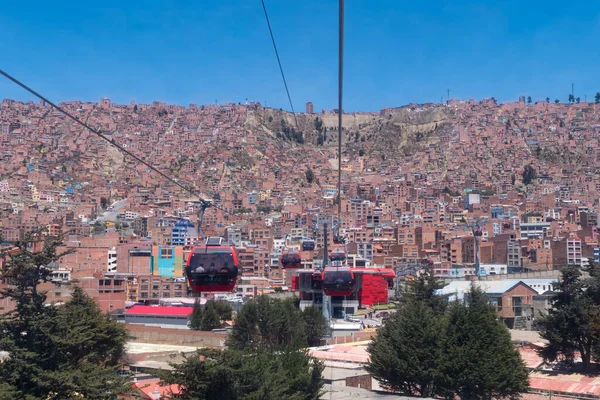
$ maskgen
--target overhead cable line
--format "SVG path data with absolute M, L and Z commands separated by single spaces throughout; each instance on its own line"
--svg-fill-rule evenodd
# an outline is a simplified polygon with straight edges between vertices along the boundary
M 123 147 L 115 143 L 114 139 L 110 139 L 102 134 L 99 130 L 94 129 L 69 113 L 62 108 L 35 91 L 23 83 L 4 71 L 0 69 L 0 74 L 4 76 L 21 87 L 41 100 L 42 100 L 72 120 L 81 125 L 104 140 L 106 141 L 119 150 L 158 174 L 170 182 L 181 188 L 193 196 L 198 197 L 202 207 L 213 207 L 225 210 L 220 207 L 216 206 L 210 201 L 204 199 L 198 193 L 187 186 L 170 177 L 139 157 L 134 154 Z
M 297 130 L 300 130 L 297 119 L 286 80 L 280 59 L 277 48 L 273 33 L 269 19 L 267 11 L 264 0 L 261 0 L 264 13 L 273 45 L 275 53 L 281 74 L 287 95 L 293 115 Z

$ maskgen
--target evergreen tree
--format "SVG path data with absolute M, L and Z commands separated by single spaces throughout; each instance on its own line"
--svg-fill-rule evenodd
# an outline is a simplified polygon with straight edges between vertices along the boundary
M 596 104 L 600 103 L 600 92 L 597 92 L 595 96 L 595 102 Z
M 401 305 L 399 309 L 386 323 L 380 330 L 369 346 L 370 362 L 366 368 L 384 387 L 407 394 L 428 397 L 442 393 L 441 378 L 438 370 L 441 358 L 442 344 L 445 319 L 435 312 L 424 302 L 413 298 Z
M 440 373 L 445 377 L 444 386 L 446 390 L 464 400 L 472 400 L 498 398 L 512 398 L 528 390 L 528 373 L 518 351 L 513 346 L 509 332 L 505 324 L 497 318 L 495 307 L 489 301 L 488 297 L 473 285 L 468 293 L 464 302 L 457 301 L 449 306 Z
M 201 325 L 201 331 L 210 331 L 221 327 L 221 320 L 218 314 L 213 305 L 205 309 Z
M 266 296 L 259 296 L 255 301 L 245 304 L 236 316 L 233 328 L 228 340 L 228 346 L 235 349 L 245 349 L 249 347 L 270 347 L 278 348 L 284 346 L 290 346 L 295 348 L 307 346 L 306 326 L 300 310 L 295 304 L 294 299 L 276 300 Z
M 313 171 L 311 170 L 313 169 L 308 168 L 305 172 L 306 179 L 309 184 L 311 184 L 314 182 L 315 176 Z
M 0 316 L 0 351 L 8 351 L 9 357 L 0 364 L 0 378 L 2 393 L 11 393 L 12 398 L 35 399 L 68 399 L 80 396 L 97 399 L 110 399 L 126 388 L 126 382 L 117 376 L 118 362 L 123 355 L 127 334 L 124 327 L 101 313 L 97 305 L 79 288 L 74 289 L 71 300 L 62 306 L 45 305 L 46 295 L 36 289 L 38 284 L 48 280 L 50 272 L 45 266 L 60 259 L 63 254 L 56 254 L 61 240 L 47 239 L 39 252 L 30 251 L 40 244 L 39 237 L 34 235 L 17 244 L 20 252 L 10 257 L 1 276 L 10 286 L 0 292 L 1 297 L 15 300 L 16 310 Z
M 537 173 L 535 169 L 530 165 L 526 165 L 524 169 L 522 176 L 522 180 L 524 185 L 529 185 L 533 180 L 537 178 Z
M 306 338 L 308 346 L 319 346 L 321 342 L 321 339 L 329 333 L 329 328 L 328 323 L 320 309 L 314 306 L 310 306 L 305 308 L 302 314 L 304 320 L 306 332 Z
M 202 349 L 196 354 L 187 358 L 183 364 L 173 364 L 174 370 L 162 373 L 163 382 L 180 386 L 181 394 L 171 396 L 175 399 L 190 400 L 200 399 L 213 400 L 227 400 L 250 399 L 273 400 L 283 399 L 298 400 L 317 400 L 322 393 L 322 384 L 321 376 L 323 369 L 322 363 L 308 356 L 306 352 L 299 350 L 256 350 L 248 351 L 226 350 L 222 352 L 216 350 Z
M 442 345 L 445 323 L 444 312 L 446 308 L 446 300 L 435 292 L 445 285 L 434 277 L 431 268 L 426 268 L 425 272 L 418 277 L 404 289 L 401 303 L 396 313 L 392 315 L 369 346 L 370 362 L 366 368 L 385 387 L 411 395 L 429 397 L 444 393 L 439 367 L 442 354 Z
M 530 104 L 532 103 L 532 99 L 531 96 L 528 96 L 527 99 L 527 103 Z
M 447 306 L 447 298 L 437 294 L 437 291 L 445 286 L 445 283 L 434 276 L 433 270 L 430 266 L 426 266 L 421 274 L 415 279 L 407 283 L 402 298 L 405 302 L 413 300 L 419 302 L 424 302 L 428 307 L 437 312 L 443 313 Z
M 580 270 L 575 267 L 569 267 L 563 270 L 560 282 L 553 284 L 556 292 L 552 298 L 552 306 L 547 315 L 540 318 L 539 323 L 541 336 L 549 342 L 547 346 L 542 349 L 541 354 L 546 360 L 555 361 L 560 354 L 570 363 L 574 362 L 576 351 L 580 354 L 584 371 L 591 371 L 591 361 L 599 355 L 597 351 L 600 346 L 600 311 L 598 307 L 600 300 L 600 274 L 597 266 L 592 264 L 588 269 L 591 278 L 582 280 Z
M 550 98 L 548 97 L 547 96 L 546 101 L 549 105 L 550 101 Z
M 233 310 L 231 306 L 229 305 L 224 301 L 216 301 L 214 305 L 214 308 L 221 320 L 227 321 L 232 320 L 233 316 Z M 270 206 L 267 212 L 266 210 L 267 213 L 270 212 Z
M 194 303 L 192 312 L 189 317 L 189 325 L 190 329 L 196 330 L 200 330 L 202 325 L 203 315 L 204 317 L 203 308 L 197 298 Z

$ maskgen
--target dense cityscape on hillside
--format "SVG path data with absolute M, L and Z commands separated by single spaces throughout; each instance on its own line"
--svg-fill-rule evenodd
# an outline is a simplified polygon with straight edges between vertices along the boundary
M 246 351 L 247 343 L 269 341 L 262 330 L 253 341 L 239 340 L 240 317 L 265 295 L 273 299 L 296 299 L 302 326 L 295 328 L 311 347 L 310 356 L 325 362 L 323 376 L 328 384 L 346 387 L 337 394 L 371 396 L 367 388 L 437 397 L 447 389 L 440 383 L 417 391 L 381 377 L 377 348 L 359 344 L 387 327 L 406 288 L 428 276 L 444 284 L 434 287 L 437 295 L 456 300 L 478 297 L 470 291 L 473 283 L 486 295 L 503 326 L 512 329 L 513 342 L 530 342 L 518 348 L 534 392 L 554 390 L 554 380 L 535 369 L 560 367 L 552 357 L 540 355 L 547 336 L 538 334 L 556 293 L 555 283 L 564 268 L 584 269 L 600 260 L 600 233 L 598 225 L 600 178 L 600 96 L 595 104 L 570 97 L 568 104 L 521 97 L 518 101 L 501 104 L 492 99 L 422 104 L 342 115 L 341 213 L 338 221 L 338 109 L 315 112 L 313 103 L 306 103 L 306 112 L 294 114 L 255 103 L 176 106 L 163 103 L 118 105 L 103 97 L 99 103 L 72 101 L 59 104 L 65 110 L 101 132 L 106 141 L 42 102 L 20 102 L 4 99 L 0 105 L 0 270 L 9 267 L 33 231 L 47 238 L 58 238 L 56 259 L 46 265 L 49 276 L 38 285 L 46 304 L 67 304 L 85 294 L 115 320 L 125 323 L 135 341 L 129 347 L 127 369 L 149 383 L 145 387 L 134 380 L 131 387 L 143 398 L 156 398 L 183 387 L 181 381 L 155 378 L 177 352 L 226 346 Z M 227 288 L 199 293 L 186 267 L 206 237 L 220 237 L 235 248 L 240 276 Z M 346 272 L 331 294 L 327 290 L 327 264 Z M 176 185 L 111 145 L 121 146 L 182 185 Z M 0 298 L 3 313 L 21 309 L 14 296 Z M 600 385 L 582 377 L 578 392 L 600 390 Z M 9 290 L 15 283 L 7 277 L 0 281 L 0 290 Z M 327 327 L 310 330 L 322 313 Z M 502 395 L 530 390 L 518 384 Z M 586 373 L 591 358 L 579 349 Z M 204 200 L 209 202 L 200 227 L 198 221 Z M 460 398 L 476 398 L 465 392 L 451 388 Z M 339 344 L 355 341 L 352 353 Z M 340 288 L 340 282 L 349 284 L 347 293 Z M 573 395 L 575 389 L 554 391 Z

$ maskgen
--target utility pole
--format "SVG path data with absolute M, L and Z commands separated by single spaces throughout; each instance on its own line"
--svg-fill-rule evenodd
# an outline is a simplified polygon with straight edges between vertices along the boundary
M 472 231 L 475 243 L 475 273 L 478 279 L 479 278 L 480 272 L 480 258 L 479 256 L 480 240 L 482 236 L 482 232 L 481 225 L 479 219 L 472 224 L 466 224 Z
M 326 267 L 328 263 L 328 225 L 326 221 L 323 226 L 324 242 L 324 254 L 323 258 L 322 271 L 323 276 Z M 331 321 L 331 301 L 330 303 L 331 298 L 323 293 L 323 302 L 322 309 L 323 315 L 330 324 Z

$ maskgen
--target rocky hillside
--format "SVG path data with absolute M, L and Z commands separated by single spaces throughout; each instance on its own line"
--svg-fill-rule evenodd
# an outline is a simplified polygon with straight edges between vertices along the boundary
M 441 134 L 452 128 L 449 121 L 452 111 L 445 106 L 427 104 L 425 105 L 411 105 L 403 107 L 383 110 L 382 113 L 362 113 L 344 114 L 342 118 L 342 147 L 346 154 L 357 154 L 384 159 L 397 157 L 418 151 L 426 144 L 436 141 Z M 338 115 L 334 113 L 328 114 L 296 114 L 296 121 L 293 114 L 285 111 L 261 108 L 249 114 L 246 123 L 246 127 L 256 132 L 263 132 L 272 138 L 291 145 L 304 143 L 327 148 L 337 146 L 338 132 Z

